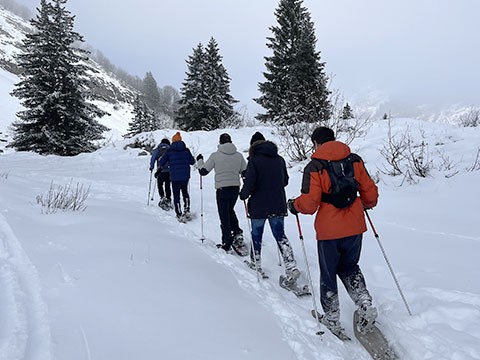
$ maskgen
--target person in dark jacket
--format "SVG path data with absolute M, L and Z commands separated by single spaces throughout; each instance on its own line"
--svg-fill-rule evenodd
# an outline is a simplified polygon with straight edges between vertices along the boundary
M 160 196 L 160 201 L 158 205 L 167 209 L 171 208 L 171 197 L 170 174 L 170 170 L 168 164 L 162 167 L 159 164 L 160 159 L 169 148 L 170 146 L 170 142 L 167 138 L 163 138 L 160 143 L 155 149 L 151 157 L 150 162 L 150 171 L 153 171 L 156 163 L 157 169 L 155 173 L 157 180 L 158 191 Z
M 251 251 L 252 262 L 256 263 L 257 267 L 261 267 L 261 249 L 264 226 L 267 219 L 284 261 L 287 280 L 292 283 L 296 281 L 301 274 L 297 268 L 292 247 L 284 231 L 284 218 L 287 214 L 286 197 L 284 188 L 288 185 L 289 179 L 284 158 L 279 155 L 277 146 L 272 141 L 266 141 L 262 134 L 258 132 L 252 136 L 249 152 L 249 159 L 242 188 L 240 192 L 240 199 L 245 201 L 248 197 L 248 210 L 251 223 L 254 255 Z
M 190 198 L 188 192 L 188 184 L 190 177 L 190 166 L 194 164 L 195 160 L 190 151 L 182 140 L 180 132 L 177 132 L 172 138 L 172 144 L 159 161 L 159 165 L 162 167 L 168 164 L 170 169 L 170 176 L 174 200 L 174 208 L 178 219 L 181 221 L 190 216 Z M 183 213 L 180 203 L 180 192 L 182 193 L 184 208 Z

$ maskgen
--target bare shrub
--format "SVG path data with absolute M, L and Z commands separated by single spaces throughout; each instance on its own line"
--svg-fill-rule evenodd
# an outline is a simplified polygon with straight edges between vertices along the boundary
M 389 119 L 388 126 L 388 133 L 387 138 L 381 150 L 380 149 L 380 154 L 385 158 L 389 167 L 384 166 L 384 169 L 379 171 L 385 174 L 393 176 L 397 176 L 403 173 L 402 164 L 406 157 L 406 151 L 408 147 L 408 141 L 407 132 L 400 135 L 396 134 L 392 134 L 391 123 Z
M 407 159 L 409 163 L 409 167 L 415 176 L 426 178 L 428 176 L 432 168 L 433 161 L 431 159 L 430 161 L 427 144 L 424 140 L 419 144 L 415 144 L 410 136 L 408 136 Z
M 294 161 L 302 161 L 307 159 L 313 148 L 313 145 L 310 139 L 310 136 L 315 128 L 319 125 L 315 123 L 296 123 L 298 124 L 284 125 L 277 125 L 277 129 L 280 139 L 280 144 L 288 156 Z
M 333 90 L 330 98 L 330 102 L 332 106 L 332 116 L 327 120 L 315 123 L 299 122 L 291 124 L 274 124 L 280 137 L 280 144 L 293 161 L 302 161 L 308 158 L 312 150 L 313 146 L 310 137 L 316 127 L 323 126 L 328 127 L 334 131 L 336 138 L 348 144 L 352 143 L 354 139 L 364 136 L 368 130 L 371 122 L 370 117 L 365 114 L 354 114 L 354 118 L 346 119 L 342 118 L 344 100 L 337 90 Z
M 438 154 L 439 159 L 439 163 L 437 166 L 438 170 L 441 171 L 445 172 L 445 177 L 448 178 L 455 176 L 459 172 L 457 168 L 458 164 L 453 162 L 448 155 L 445 154 L 444 151 L 439 151 Z
M 389 121 L 388 134 L 382 149 L 380 150 L 380 154 L 384 157 L 387 162 L 388 166 L 384 166 L 383 170 L 379 170 L 386 174 L 392 176 L 404 175 L 404 179 L 402 182 L 406 181 L 409 183 L 417 183 L 414 176 L 426 178 L 429 175 L 433 167 L 433 162 L 430 158 L 428 149 L 428 145 L 424 139 L 419 143 L 415 142 L 408 127 L 403 134 L 393 134 L 390 119 Z M 422 132 L 422 137 L 426 136 Z
M 468 167 L 468 171 L 472 172 L 475 171 L 480 171 L 480 147 L 477 151 L 476 157 L 473 164 L 469 169 Z
M 52 180 L 48 193 L 45 195 L 36 195 L 37 204 L 39 204 L 45 209 L 42 209 L 42 213 L 49 214 L 55 213 L 59 210 L 66 211 L 68 210 L 73 211 L 83 211 L 87 208 L 85 202 L 89 195 L 90 191 L 90 186 L 86 187 L 83 184 L 77 183 L 75 187 L 72 187 L 72 182 L 64 185 L 55 185 Z
M 480 126 L 480 109 L 472 107 L 472 108 L 468 109 L 470 110 L 464 114 L 460 116 L 459 121 L 460 119 L 460 124 L 465 127 L 475 127 Z

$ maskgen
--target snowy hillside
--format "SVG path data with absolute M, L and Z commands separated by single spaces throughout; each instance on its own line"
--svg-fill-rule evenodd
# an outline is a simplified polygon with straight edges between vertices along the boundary
M 2 99 L 10 99 L 0 103 L 0 110 L 2 114 L 0 121 L 0 132 L 8 135 L 8 127 L 15 119 L 15 113 L 21 109 L 17 98 L 12 98 L 9 94 L 13 89 L 14 84 L 18 83 L 18 68 L 16 67 L 14 55 L 20 52 L 19 46 L 26 33 L 32 31 L 30 24 L 19 17 L 4 9 L 0 5 L 0 95 Z M 108 74 L 94 61 L 90 60 L 87 65 L 91 68 L 88 72 L 91 89 L 95 96 L 95 104 L 110 114 L 102 118 L 100 122 L 111 129 L 106 140 L 119 139 L 125 132 L 132 117 L 131 113 L 133 108 L 130 104 L 135 95 L 133 91 Z
M 243 258 L 225 253 L 214 246 L 221 237 L 216 207 L 212 174 L 203 179 L 205 242 L 201 242 L 199 174 L 192 170 L 190 189 L 195 220 L 180 225 L 172 214 L 155 206 L 159 196 L 147 207 L 149 176 L 148 157 L 138 156 L 139 149 L 124 149 L 127 141 L 118 141 L 94 153 L 68 158 L 9 152 L 0 156 L 0 236 L 1 240 L 0 309 L 0 359 L 206 359 L 210 360 L 231 359 L 302 359 L 370 359 L 355 339 L 346 345 L 327 332 L 321 337 L 315 335 L 316 324 L 309 314 L 312 298 L 298 298 L 278 286 L 278 276 L 283 273 L 271 233 L 265 228 L 263 266 L 271 278 L 258 283 L 255 274 L 243 264 Z M 370 214 L 413 314 L 408 315 L 371 231 L 365 234 L 361 265 L 379 313 L 379 324 L 402 359 L 462 360 L 480 359 L 480 291 L 479 274 L 480 232 L 477 226 L 480 171 L 468 172 L 478 147 L 479 129 L 424 123 L 409 119 L 395 119 L 393 128 L 402 129 L 407 125 L 423 128 L 422 135 L 433 148 L 440 147 L 451 156 L 461 172 L 447 179 L 441 172 L 414 185 L 396 186 L 397 179 L 383 176 L 380 185 L 380 203 Z M 62 212 L 46 215 L 34 199 L 47 193 L 51 183 L 57 184 L 80 183 L 91 188 L 84 212 Z M 383 167 L 379 152 L 388 130 L 387 121 L 374 123 L 365 139 L 356 139 L 351 148 L 363 156 L 371 173 Z M 307 253 L 317 295 L 319 275 L 312 216 L 300 216 Z M 194 153 L 210 154 L 214 149 L 221 131 L 182 133 L 184 140 Z M 275 141 L 269 128 L 246 128 L 228 131 L 241 152 L 246 152 L 250 137 L 257 129 Z M 305 263 L 294 218 L 287 217 L 286 232 L 291 241 L 301 270 L 305 271 Z M 341 319 L 349 335 L 353 332 L 351 318 L 354 306 L 341 287 Z M 291 164 L 287 197 L 299 195 L 302 164 Z M 242 203 L 238 202 L 236 210 L 248 240 L 248 227 Z M 163 136 L 172 137 L 174 129 L 154 133 L 157 143 Z M 308 282 L 303 274 L 300 281 Z

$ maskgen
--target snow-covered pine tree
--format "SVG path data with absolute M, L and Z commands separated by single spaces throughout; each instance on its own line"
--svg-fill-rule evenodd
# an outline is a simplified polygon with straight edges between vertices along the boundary
M 155 114 L 142 100 L 138 94 L 134 100 L 133 107 L 134 105 L 133 113 L 134 117 L 130 123 L 127 132 L 124 136 L 126 138 L 134 137 L 133 136 L 143 132 L 147 132 L 157 130 L 159 126 L 157 118 Z
M 216 40 L 212 37 L 205 50 L 201 43 L 194 49 L 193 53 L 187 61 L 188 68 L 187 77 L 181 90 L 181 98 L 179 102 L 180 106 L 177 112 L 176 120 L 180 127 L 185 130 L 210 130 L 219 128 L 221 124 L 232 118 L 240 115 L 233 109 L 233 105 L 237 102 L 230 94 L 230 79 L 226 70 L 222 63 L 222 58 L 219 54 L 219 49 Z
M 331 117 L 331 105 L 329 99 L 330 92 L 327 87 L 328 79 L 324 72 L 324 63 L 320 61 L 320 52 L 315 51 L 316 39 L 314 26 L 308 11 L 303 5 L 303 0 L 281 0 L 275 12 L 278 25 L 269 27 L 274 36 L 268 37 L 267 47 L 272 50 L 273 55 L 266 57 L 266 70 L 263 74 L 267 81 L 259 84 L 259 90 L 262 95 L 254 100 L 265 109 L 266 113 L 257 115 L 257 119 L 264 121 L 270 121 L 281 124 L 293 124 L 299 122 L 323 122 Z
M 219 53 L 219 48 L 217 42 L 212 36 L 205 50 L 205 64 L 204 81 L 209 98 L 209 102 L 207 106 L 207 114 L 204 126 L 205 131 L 219 128 L 221 124 L 240 115 L 233 109 L 233 105 L 238 102 L 230 93 L 230 78 L 222 62 L 222 57 Z
M 144 101 L 148 106 L 152 110 L 155 112 L 159 112 L 160 108 L 160 94 L 157 83 L 151 72 L 150 71 L 145 74 L 143 81 L 143 85 Z
M 346 120 L 354 118 L 353 110 L 352 110 L 351 106 L 347 102 L 343 108 L 342 111 L 341 119 Z
M 13 123 L 14 136 L 9 146 L 21 151 L 34 151 L 41 154 L 55 154 L 65 156 L 70 156 L 98 149 L 94 142 L 103 138 L 102 133 L 108 129 L 94 119 L 107 114 L 86 100 L 90 95 L 87 87 L 86 68 L 85 64 L 88 52 L 75 47 L 75 43 L 83 42 L 83 37 L 73 30 L 74 18 L 64 5 L 68 0 L 41 0 L 36 18 L 30 20 L 35 32 L 26 35 L 22 45 L 23 52 L 18 55 L 18 64 L 21 70 L 19 83 L 15 85 L 12 95 L 19 98 L 25 109 L 16 113 L 19 119 Z
M 209 101 L 204 84 L 205 58 L 203 45 L 200 42 L 186 61 L 187 65 L 186 79 L 182 84 L 183 86 L 180 90 L 181 99 L 179 101 L 179 108 L 176 114 L 176 121 L 180 128 L 187 131 L 192 130 L 198 130 L 203 129 L 203 125 L 207 116 L 207 106 Z

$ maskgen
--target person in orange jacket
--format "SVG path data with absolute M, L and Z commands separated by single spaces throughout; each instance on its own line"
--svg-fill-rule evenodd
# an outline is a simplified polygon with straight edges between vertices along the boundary
M 315 223 L 318 256 L 321 274 L 320 279 L 321 304 L 325 314 L 321 319 L 324 324 L 335 333 L 345 333 L 340 323 L 340 311 L 336 275 L 342 281 L 348 293 L 357 306 L 360 317 L 360 321 L 366 330 L 373 325 L 377 316 L 377 310 L 372 305 L 372 298 L 367 289 L 364 277 L 358 264 L 360 256 L 362 243 L 362 235 L 366 230 L 364 211 L 377 205 L 378 189 L 368 173 L 361 158 L 357 155 L 352 153 L 347 145 L 339 141 L 335 141 L 334 131 L 325 127 L 317 127 L 311 137 L 315 150 L 304 170 L 300 197 L 288 201 L 289 211 L 293 214 L 316 214 Z M 328 202 L 328 193 L 331 193 L 331 181 L 328 173 L 324 166 L 325 162 L 318 160 L 335 161 L 341 160 L 349 156 L 353 161 L 354 177 L 358 186 L 358 194 L 352 204 L 345 208 L 338 208 Z

